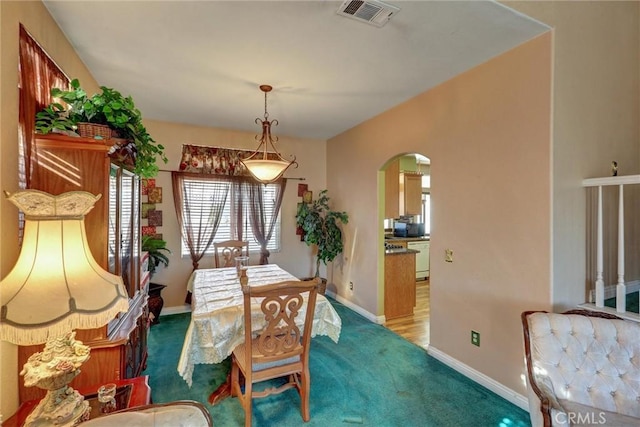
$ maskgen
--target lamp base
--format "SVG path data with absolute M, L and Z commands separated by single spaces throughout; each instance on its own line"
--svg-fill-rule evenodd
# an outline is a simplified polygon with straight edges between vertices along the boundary
M 84 401 L 84 397 L 71 387 L 65 385 L 59 389 L 48 391 L 46 395 L 34 409 L 26 420 L 24 425 L 32 427 L 45 426 L 50 426 L 71 427 L 89 419 L 91 409 L 88 402 Z
M 24 375 L 26 387 L 35 386 L 47 390 L 47 394 L 36 407 L 25 421 L 25 426 L 61 426 L 70 427 L 88 419 L 91 413 L 89 403 L 84 401 L 84 397 L 68 385 L 80 372 L 80 366 L 89 359 L 90 349 L 75 338 L 75 332 L 70 332 L 63 336 L 49 339 L 42 352 L 31 354 L 20 375 Z

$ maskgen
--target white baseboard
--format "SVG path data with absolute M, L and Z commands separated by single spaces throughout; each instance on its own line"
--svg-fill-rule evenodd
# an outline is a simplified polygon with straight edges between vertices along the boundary
M 337 295 L 333 292 L 327 290 L 325 294 L 333 298 L 350 309 L 361 315 L 372 322 L 378 324 L 385 324 L 385 316 L 377 316 L 367 311 L 361 307 L 344 298 L 339 295 Z
M 475 382 L 490 390 L 515 405 L 528 412 L 529 412 L 529 406 L 527 397 L 518 393 L 489 377 L 485 375 L 430 345 L 427 351 L 430 355 Z M 385 316 L 377 316 L 367 311 L 338 295 L 336 295 L 332 292 L 327 291 L 327 294 L 341 303 L 374 323 L 385 324 Z
M 528 412 L 528 399 L 524 396 L 510 389 L 498 382 L 463 363 L 451 357 L 447 354 L 430 345 L 427 351 L 433 357 L 470 379 L 495 393 L 515 405 Z M 342 304 L 374 323 L 380 324 L 384 324 L 385 320 L 385 316 L 377 316 L 357 305 L 332 292 L 327 291 L 326 294 L 335 299 Z M 190 305 L 186 305 L 171 307 L 163 307 L 161 316 L 176 314 L 186 313 L 191 311 Z
M 502 384 L 461 362 L 445 353 L 430 345 L 427 351 L 430 355 L 470 379 L 495 393 L 515 405 L 528 412 L 529 412 L 528 399 L 524 396 L 510 389 Z

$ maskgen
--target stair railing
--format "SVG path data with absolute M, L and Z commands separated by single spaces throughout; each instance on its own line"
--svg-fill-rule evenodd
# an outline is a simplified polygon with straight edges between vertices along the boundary
M 640 175 L 631 175 L 627 176 L 618 176 L 584 179 L 583 188 L 597 188 L 596 228 L 595 281 L 595 289 L 590 290 L 595 297 L 588 303 L 584 304 L 585 308 L 608 312 L 613 311 L 622 317 L 629 318 L 640 322 L 640 315 L 627 311 L 626 302 L 627 293 L 634 290 L 639 284 L 634 285 L 628 289 L 625 279 L 625 204 L 624 189 L 625 185 L 635 185 L 640 184 Z M 604 254 L 603 220 L 604 216 L 603 205 L 603 187 L 618 186 L 617 233 L 617 282 L 615 286 L 616 306 L 615 310 L 605 306 L 605 298 L 611 294 L 610 289 L 605 286 L 604 275 Z

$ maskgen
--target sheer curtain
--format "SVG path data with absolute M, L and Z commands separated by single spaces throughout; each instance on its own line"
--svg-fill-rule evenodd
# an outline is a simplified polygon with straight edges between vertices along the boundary
M 20 174 L 20 185 L 30 189 L 32 166 L 35 152 L 34 145 L 35 114 L 53 101 L 50 95 L 51 88 L 56 87 L 62 89 L 69 89 L 69 79 L 21 24 L 19 42 L 19 66 L 20 70 L 19 89 L 19 131 L 21 162 L 19 166 Z
M 183 144 L 182 155 L 179 169 L 184 173 L 191 173 L 195 176 L 202 177 L 213 177 L 217 180 L 223 180 L 229 183 L 231 188 L 230 207 L 232 239 L 245 240 L 249 237 L 244 235 L 250 223 L 255 240 L 260 244 L 260 264 L 267 264 L 270 253 L 266 246 L 272 237 L 277 221 L 287 180 L 283 178 L 272 184 L 277 186 L 275 198 L 268 203 L 273 203 L 270 213 L 270 218 L 264 203 L 264 186 L 250 177 L 240 161 L 252 153 L 246 150 L 237 150 L 229 148 Z M 176 204 L 176 211 L 180 211 L 180 205 Z
M 246 195 L 250 184 L 248 180 L 240 177 L 233 177 L 231 181 L 232 194 L 231 215 L 233 219 L 231 223 L 232 225 L 232 239 L 239 240 L 244 240 L 244 234 L 243 232 L 247 225 L 245 222 L 247 217 L 247 199 Z
M 267 243 L 271 238 L 274 228 L 281 206 L 286 185 L 286 179 L 282 178 L 274 183 L 277 187 L 272 214 L 268 225 L 265 213 L 265 206 L 263 198 L 262 184 L 253 181 L 248 187 L 249 202 L 250 210 L 250 220 L 254 236 L 261 246 L 260 257 L 260 264 L 268 264 L 270 253 L 267 248 Z
M 196 201 L 184 196 L 187 192 L 185 188 L 185 182 L 192 175 L 178 172 L 172 172 L 172 181 L 174 204 L 181 232 L 190 253 L 193 269 L 197 269 L 200 261 L 212 243 L 220 222 L 229 191 L 227 186 L 217 186 L 210 200 L 202 201 Z M 214 181 L 214 177 L 209 178 L 200 174 L 196 177 L 200 182 L 209 180 Z M 183 205 L 187 215 L 183 215 Z

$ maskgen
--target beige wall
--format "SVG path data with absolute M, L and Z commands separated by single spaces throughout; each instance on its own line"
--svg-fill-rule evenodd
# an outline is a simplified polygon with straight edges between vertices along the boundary
M 346 278 L 341 284 L 341 294 L 370 311 L 380 314 L 379 289 L 383 284 L 380 272 L 381 221 L 377 183 L 378 172 L 387 160 L 399 153 L 417 152 L 431 158 L 432 231 L 431 238 L 431 345 L 516 391 L 524 392 L 520 377 L 522 369 L 520 314 L 525 309 L 550 307 L 549 285 L 551 260 L 550 183 L 551 158 L 550 145 L 551 87 L 551 34 L 546 34 L 439 86 L 329 141 L 327 159 L 328 186 L 339 206 L 349 212 L 352 219 L 347 227 L 347 249 L 355 244 L 356 258 L 345 263 L 355 288 L 352 296 L 345 289 Z M 470 329 L 481 332 L 482 345 L 479 349 L 470 344 Z M 454 249 L 454 263 L 444 263 L 444 248 Z M 359 168 L 350 167 L 353 158 L 358 158 Z
M 555 27 L 554 35 L 543 35 L 327 142 L 302 140 L 281 138 L 281 152 L 296 155 L 301 167 L 288 175 L 305 177 L 314 193 L 328 186 L 335 208 L 348 211 L 351 223 L 346 227 L 345 253 L 328 273 L 341 297 L 374 314 L 381 314 L 382 267 L 379 171 L 394 155 L 414 151 L 432 158 L 433 231 L 432 252 L 432 343 L 438 349 L 523 395 L 521 337 L 518 314 L 524 309 L 550 308 L 552 303 L 563 306 L 579 302 L 584 281 L 584 193 L 579 184 L 583 177 L 607 175 L 610 160 L 618 160 L 622 174 L 638 173 L 639 145 L 639 4 L 635 2 L 509 2 L 505 4 Z M 78 77 L 90 92 L 98 87 L 40 2 L 1 2 L 0 141 L 0 189 L 14 192 L 17 188 L 17 74 L 18 24 L 22 21 L 70 77 Z M 162 168 L 176 169 L 182 142 L 252 149 L 254 134 L 145 121 L 152 136 L 166 147 L 171 162 Z M 167 284 L 164 307 L 180 306 L 191 263 L 179 256 L 178 229 L 172 211 L 169 173 L 160 172 L 157 183 L 165 188 L 163 232 L 172 250 L 170 269 L 160 271 L 153 281 Z M 283 205 L 283 247 L 287 251 L 273 255 L 271 260 L 300 275 L 312 274 L 313 255 L 293 234 L 297 181 L 291 181 Z M 17 406 L 17 373 L 14 347 L 0 342 L 0 412 L 12 414 Z M 0 203 L 0 276 L 5 277 L 17 257 L 15 208 L 3 199 Z M 481 331 L 481 348 L 469 345 L 469 329 Z M 455 250 L 454 264 L 444 264 L 442 257 L 445 247 Z M 354 292 L 346 287 L 353 280 Z
M 611 160 L 617 160 L 622 174 L 637 174 L 640 133 L 639 2 L 503 2 L 553 27 L 554 31 L 458 77 L 329 141 L 327 159 L 328 188 L 353 219 L 346 230 L 348 250 L 336 274 L 341 297 L 381 315 L 381 223 L 378 170 L 395 154 L 418 152 L 432 159 L 432 307 L 431 330 L 432 346 L 523 395 L 520 314 L 523 309 L 565 309 L 583 301 L 585 277 L 585 191 L 580 185 L 583 178 L 608 175 Z M 478 349 L 469 345 L 469 330 L 480 330 L 483 345 Z M 455 263 L 446 265 L 441 258 L 445 248 L 455 249 Z M 354 171 L 346 159 L 357 158 L 361 167 Z M 347 290 L 348 281 L 354 281 L 354 293 Z M 348 260 L 352 247 L 356 255 Z
M 315 263 L 311 248 L 307 247 L 295 234 L 295 216 L 297 205 L 301 200 L 297 195 L 297 183 L 306 183 L 315 195 L 326 186 L 325 164 L 326 152 L 326 141 L 289 138 L 277 134 L 277 127 L 273 131 L 279 138 L 277 146 L 284 158 L 288 158 L 292 154 L 296 156 L 299 168 L 287 171 L 286 175 L 290 177 L 304 177 L 304 181 L 288 180 L 281 210 L 282 224 L 282 251 L 271 253 L 270 262 L 278 264 L 299 277 L 313 275 Z M 183 308 L 187 281 L 192 269 L 190 257 L 180 257 L 180 232 L 176 218 L 171 185 L 171 173 L 161 171 L 156 178 L 156 185 L 163 187 L 163 203 L 155 208 L 163 210 L 163 226 L 159 229 L 171 251 L 169 268 L 163 268 L 153 277 L 153 281 L 168 285 L 162 293 L 167 308 Z M 169 163 L 159 166 L 166 170 L 178 170 L 181 154 L 182 144 L 218 146 L 252 150 L 256 148 L 255 133 L 242 132 L 230 130 L 189 126 L 149 120 L 145 122 L 147 129 L 157 142 L 165 146 Z M 213 267 L 213 257 L 205 257 L 200 264 L 201 269 Z M 261 129 L 256 125 L 256 133 Z M 252 262 L 258 262 L 257 256 Z
M 509 6 L 554 27 L 554 60 L 553 205 L 553 303 L 556 310 L 563 310 L 583 301 L 585 278 L 585 216 L 586 192 L 581 186 L 581 179 L 609 175 L 611 161 L 617 160 L 620 175 L 636 174 L 640 172 L 640 58 L 640 2 L 634 1 L 526 2 L 503 2 Z M 636 265 L 628 264 L 629 271 L 638 269 L 638 260 L 633 260 Z
M 0 1 L 0 16 L 1 46 L 0 60 L 2 71 L 0 77 L 0 190 L 12 192 L 18 190 L 18 155 L 17 130 L 18 120 L 18 54 L 19 24 L 22 23 L 33 36 L 68 75 L 79 78 L 84 88 L 91 92 L 97 89 L 97 84 L 55 23 L 42 3 L 33 1 Z M 17 406 L 17 386 L 18 376 L 16 347 L 5 342 L 0 342 L 0 413 L 6 417 L 14 412 Z M 17 209 L 2 197 L 0 201 L 0 277 L 4 277 L 12 267 L 18 257 L 17 238 Z

